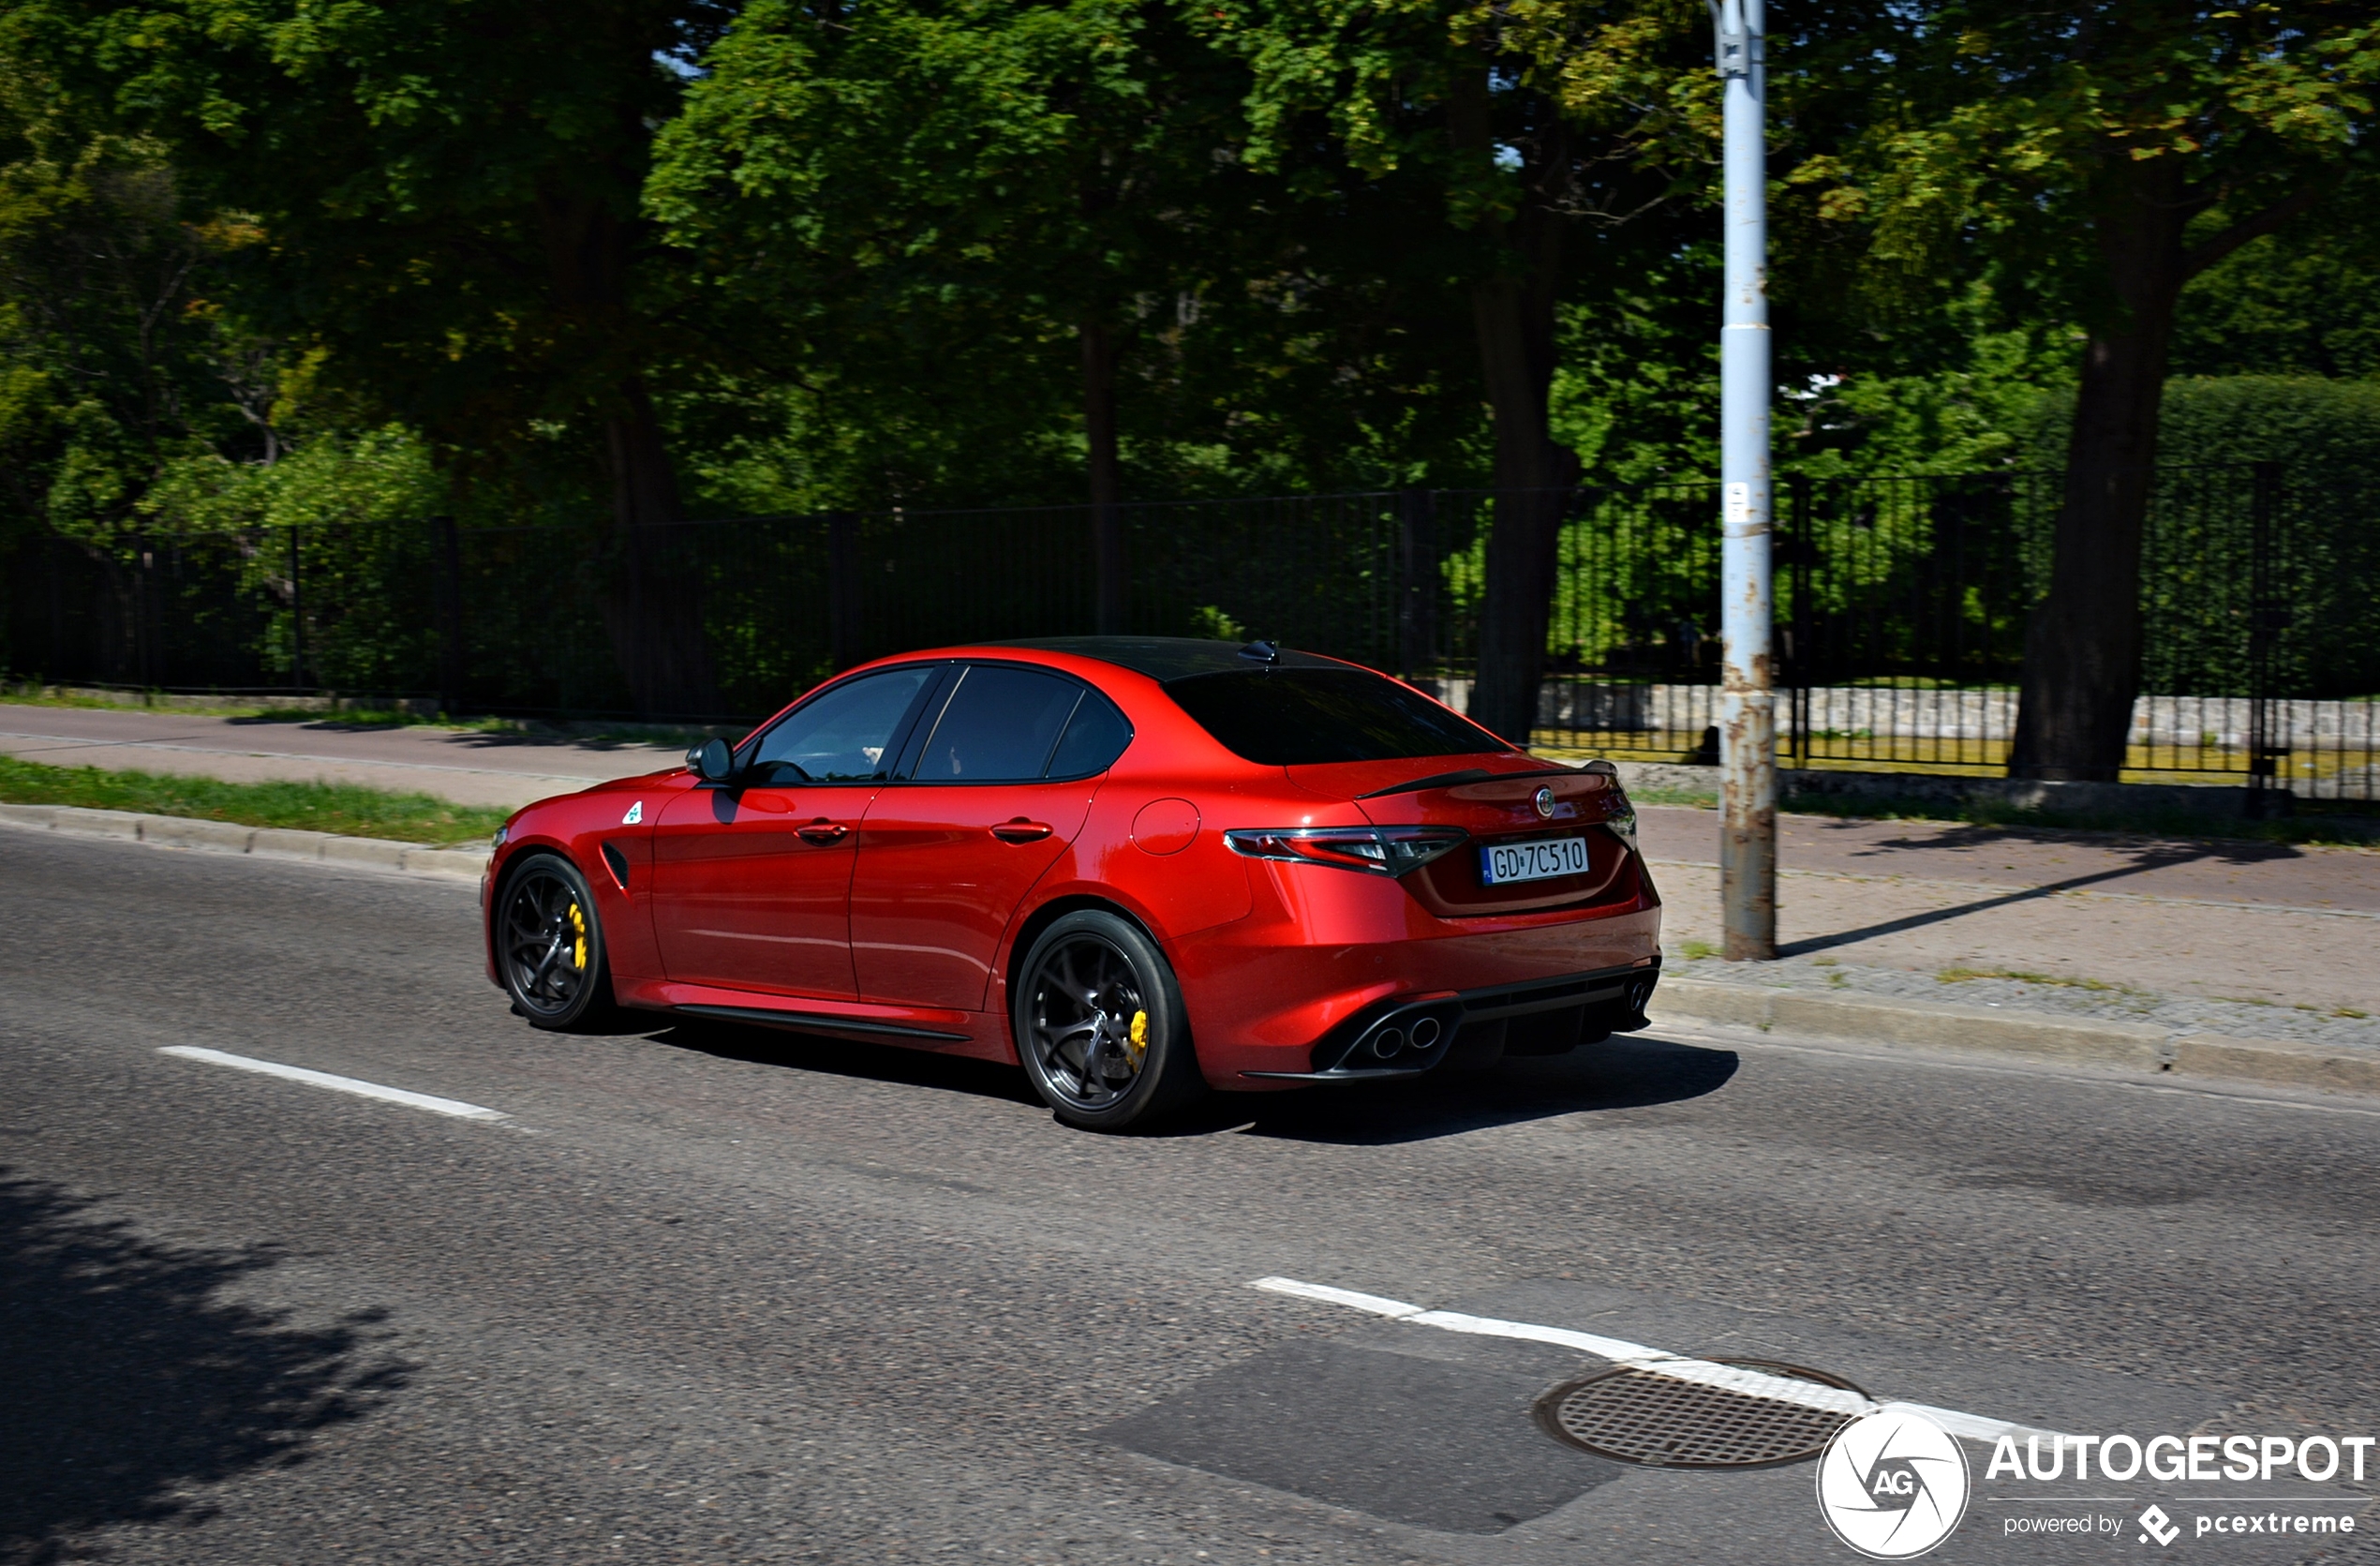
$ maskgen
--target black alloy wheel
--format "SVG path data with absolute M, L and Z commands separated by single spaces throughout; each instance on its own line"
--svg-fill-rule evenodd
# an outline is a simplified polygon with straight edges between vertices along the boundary
M 1063 916 L 1039 935 L 1021 968 L 1022 981 L 1015 991 L 1012 1020 L 1020 1058 L 1036 1090 L 1061 1120 L 1087 1129 L 1117 1130 L 1155 1118 L 1197 1096 L 1204 1090 L 1174 975 L 1153 941 L 1133 923 L 1105 911 L 1086 910 Z
M 517 1009 L 534 1027 L 573 1032 L 594 1022 L 611 1009 L 612 1000 L 602 933 L 588 882 L 572 865 L 556 855 L 542 853 L 528 857 L 504 882 L 496 931 L 500 974 Z

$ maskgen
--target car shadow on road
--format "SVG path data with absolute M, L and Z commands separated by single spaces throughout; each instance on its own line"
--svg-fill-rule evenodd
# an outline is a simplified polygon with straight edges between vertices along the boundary
M 1158 1137 L 1208 1136 L 1232 1132 L 1346 1144 L 1386 1144 L 1427 1140 L 1502 1125 L 1568 1114 L 1679 1102 L 1717 1091 L 1735 1074 L 1740 1059 L 1733 1051 L 1623 1035 L 1558 1057 L 1510 1060 L 1475 1076 L 1312 1088 L 1268 1094 L 1214 1094 L 1140 1133 Z M 649 1033 L 654 1041 L 730 1060 L 904 1084 L 1039 1107 L 1022 1071 L 1013 1066 L 761 1026 L 706 1021 Z
M 870 1081 L 900 1083 L 1020 1103 L 1039 1105 L 1020 1068 L 973 1058 L 765 1026 L 709 1021 L 682 1022 L 654 1033 L 647 1018 L 642 1028 L 657 1042 L 721 1058 Z
M 297 1327 L 278 1314 L 224 1297 L 224 1290 L 278 1260 L 269 1250 L 183 1248 L 139 1235 L 126 1222 L 98 1216 L 91 1202 L 0 1167 L 0 1561 L 37 1563 L 91 1558 L 79 1540 L 97 1529 L 131 1524 L 197 1527 L 215 1514 L 211 1504 L 188 1492 L 260 1468 L 302 1465 L 313 1434 L 366 1414 L 405 1385 L 412 1366 L 376 1355 L 379 1313 L 357 1313 L 330 1327 Z
M 1199 1117 L 1223 1117 L 1248 1134 L 1342 1144 L 1376 1145 L 1418 1141 L 1495 1126 L 1577 1113 L 1639 1108 L 1693 1099 L 1718 1091 L 1733 1077 L 1741 1061 L 1734 1051 L 1632 1036 L 1620 1036 L 1556 1057 L 1509 1060 L 1479 1075 L 1313 1089 L 1253 1099 L 1218 1096 L 1185 1120 L 1190 1129 Z

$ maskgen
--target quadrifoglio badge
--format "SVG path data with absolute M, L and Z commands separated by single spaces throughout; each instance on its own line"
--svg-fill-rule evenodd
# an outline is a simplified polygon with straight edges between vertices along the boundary
M 2363 1494 L 2323 1487 L 2364 1482 L 2374 1437 L 2209 1435 L 2079 1435 L 2025 1432 L 1997 1437 L 1982 1480 L 1996 1513 L 1982 1525 L 2003 1536 L 2093 1536 L 2114 1546 L 2164 1550 L 2186 1540 L 2224 1543 L 2254 1535 L 2289 1535 L 2288 1544 L 2308 1545 L 2356 1532 Z M 1956 1439 L 1920 1409 L 1890 1404 L 1842 1427 L 1821 1458 L 1816 1484 L 1822 1514 L 1840 1542 L 1871 1559 L 1907 1559 L 1929 1553 L 1958 1529 L 1972 1499 L 1968 1461 Z M 2105 1511 L 2110 1485 L 2139 1484 L 2145 1492 Z M 2201 1492 L 2150 1496 L 2149 1487 Z

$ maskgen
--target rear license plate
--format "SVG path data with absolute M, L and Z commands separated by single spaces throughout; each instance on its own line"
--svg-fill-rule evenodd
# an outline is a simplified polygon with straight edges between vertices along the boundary
M 1583 873 L 1590 868 L 1585 838 L 1573 837 L 1483 847 L 1480 851 L 1482 883 L 1490 886 L 1532 881 Z

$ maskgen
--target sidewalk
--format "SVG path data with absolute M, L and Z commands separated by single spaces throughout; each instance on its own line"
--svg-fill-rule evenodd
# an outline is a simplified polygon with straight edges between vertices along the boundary
M 636 775 L 679 765 L 682 749 L 649 744 L 481 732 L 422 725 L 360 726 L 331 720 L 298 722 L 0 703 L 0 753 L 47 765 L 205 776 L 231 782 L 321 781 L 433 795 L 460 804 L 510 808 L 609 778 Z
M 2052 1011 L 2208 1031 L 2380 1049 L 2380 850 L 2141 838 L 1926 822 L 1780 817 L 1779 962 L 1733 965 L 1705 956 L 1721 943 L 1715 812 L 1643 806 L 1644 843 L 1668 906 L 1664 937 L 1673 976 L 1722 982 L 1858 992 L 1965 1006 Z

